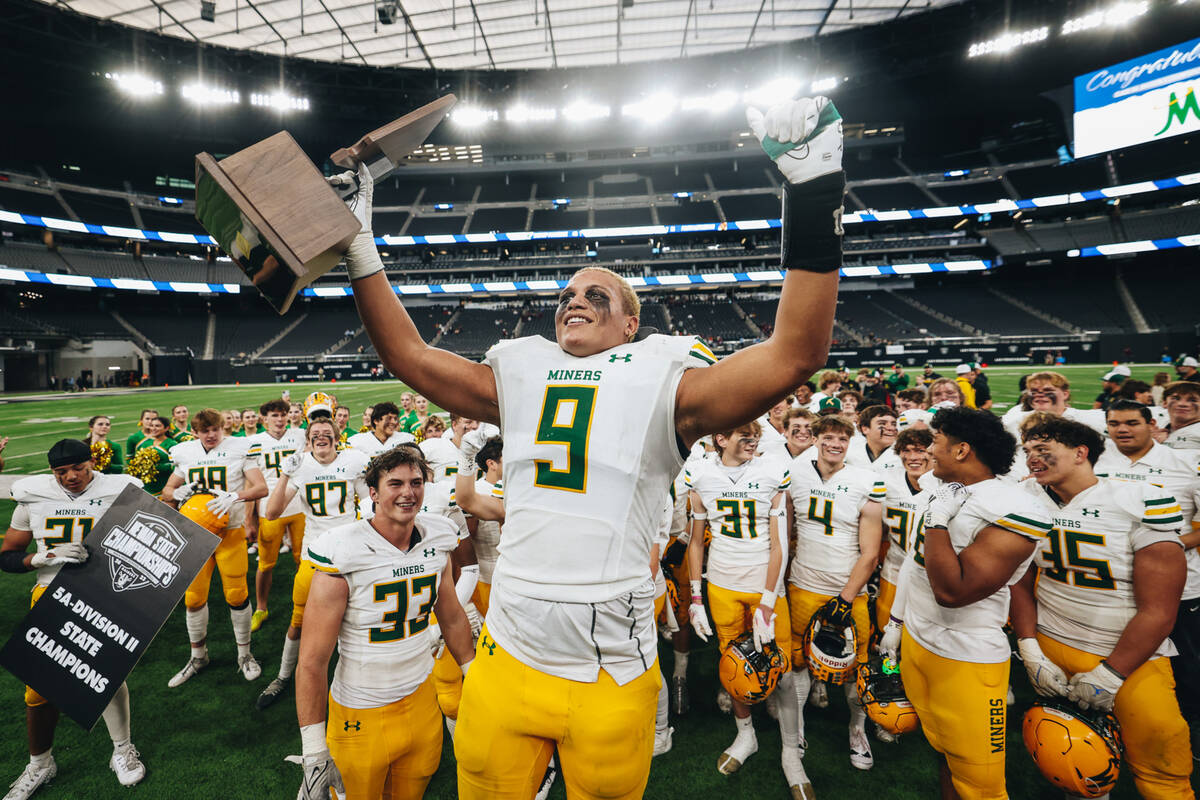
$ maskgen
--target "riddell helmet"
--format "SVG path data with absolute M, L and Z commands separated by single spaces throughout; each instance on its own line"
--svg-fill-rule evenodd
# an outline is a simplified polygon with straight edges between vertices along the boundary
M 752 633 L 746 632 L 728 644 L 721 652 L 718 668 L 721 683 L 733 698 L 746 705 L 751 705 L 765 700 L 775 688 L 788 667 L 788 659 L 774 641 L 767 642 L 761 652 L 755 649 Z
M 831 625 L 822 612 L 818 611 L 812 618 L 803 638 L 803 650 L 809 671 L 814 681 L 823 681 L 835 685 L 840 685 L 854 679 L 856 662 L 856 632 L 853 622 L 842 631 Z
M 332 417 L 334 411 L 337 407 L 336 400 L 330 395 L 320 391 L 315 391 L 308 395 L 303 404 L 303 414 L 305 419 L 311 421 L 314 413 Z
M 916 730 L 920 724 L 916 713 L 905 694 L 897 662 L 877 655 L 872 657 L 868 662 L 857 666 L 857 684 L 860 700 L 868 717 L 881 728 L 893 734 L 898 735 Z
M 229 514 L 218 516 L 207 508 L 207 504 L 214 496 L 207 493 L 197 493 L 188 498 L 179 509 L 180 513 L 189 519 L 215 534 L 219 533 L 227 527 L 229 520 Z
M 1117 784 L 1123 750 L 1118 722 L 1113 715 L 1081 711 L 1066 702 L 1040 699 L 1024 714 L 1022 728 L 1024 742 L 1043 776 L 1061 790 L 1076 796 L 1094 798 L 1106 796 Z

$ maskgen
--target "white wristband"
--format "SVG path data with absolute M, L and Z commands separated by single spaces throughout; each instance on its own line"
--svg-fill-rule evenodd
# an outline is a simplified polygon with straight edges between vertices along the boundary
M 345 260 L 348 274 L 351 281 L 367 277 L 383 270 L 384 268 L 374 243 L 372 231 L 361 231 L 355 237 L 346 253 Z
M 700 580 L 690 580 L 690 585 L 691 593 L 692 597 L 697 597 L 701 596 L 701 586 L 702 584 Z
M 326 740 L 326 722 L 322 722 L 300 726 L 300 731 L 302 743 L 302 752 L 305 757 L 317 756 L 328 752 L 328 746 Z
M 707 520 L 708 516 L 707 511 L 699 512 L 692 511 L 692 518 L 696 520 Z
M 473 657 L 472 659 L 459 665 L 461 671 L 464 677 L 467 675 L 469 668 L 473 662 Z
M 478 564 L 474 564 L 461 567 L 460 576 L 455 585 L 455 592 L 460 603 L 464 608 L 470 602 L 479 578 L 480 569 Z
M 777 601 L 777 597 L 775 591 L 771 590 L 763 590 L 760 599 L 760 604 L 772 609 L 774 609 Z
M 458 466 L 459 474 L 471 477 L 473 481 L 477 471 L 477 464 L 473 458 L 460 453 L 460 457 Z

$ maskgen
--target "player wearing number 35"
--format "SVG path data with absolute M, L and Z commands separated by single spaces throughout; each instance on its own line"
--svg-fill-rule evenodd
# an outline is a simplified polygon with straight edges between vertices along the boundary
M 782 265 L 786 270 L 772 337 L 718 362 L 696 338 L 663 336 L 639 329 L 639 301 L 628 282 L 606 269 L 586 268 L 576 273 L 561 292 L 555 315 L 556 343 L 536 336 L 498 343 L 479 364 L 425 344 L 390 285 L 372 241 L 370 212 L 373 187 L 366 169 L 358 171 L 359 190 L 347 200 L 363 227 L 346 256 L 358 311 L 385 366 L 409 386 L 453 413 L 501 426 L 504 436 L 506 518 L 503 548 L 495 568 L 490 605 L 470 677 L 465 681 L 455 742 L 459 795 L 464 799 L 530 798 L 556 745 L 569 797 L 641 797 L 650 767 L 658 681 L 649 557 L 663 499 L 690 446 L 704 434 L 733 429 L 764 412 L 826 362 L 836 300 L 844 187 L 840 114 L 820 96 L 747 111 L 749 124 L 784 175 Z M 329 179 L 343 185 L 356 177 L 348 173 Z

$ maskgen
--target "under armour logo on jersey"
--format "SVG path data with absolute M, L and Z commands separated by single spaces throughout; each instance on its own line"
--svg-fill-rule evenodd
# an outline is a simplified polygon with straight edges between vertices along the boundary
M 423 550 L 423 557 L 430 558 L 436 555 L 436 549 L 431 548 L 427 548 Z
M 489 637 L 485 635 L 480 641 L 480 645 L 488 649 L 488 655 L 490 656 L 494 655 L 494 650 L 497 645 L 494 641 L 489 639 Z
M 100 499 L 89 499 L 88 502 L 89 505 L 95 505 L 99 506 L 104 502 Z
M 620 361 L 627 363 L 631 362 L 632 358 L 632 353 L 626 354 L 610 354 L 610 363 L 614 363 Z
M 1146 471 L 1148 475 L 1149 474 L 1159 474 L 1159 475 L 1163 474 L 1163 469 L 1159 468 L 1147 467 Z
M 759 483 L 755 482 L 756 483 L 748 483 L 747 486 L 748 489 L 758 489 L 759 487 Z
M 352 723 L 349 721 L 344 721 L 344 731 L 348 732 L 348 731 L 352 729 L 356 731 L 361 731 L 361 721 L 355 721 Z
M 836 489 L 840 492 L 849 492 L 850 488 L 850 487 L 843 485 L 839 485 Z
M 1100 515 L 1100 511 L 1097 509 L 1093 509 L 1083 508 L 1080 513 L 1084 516 L 1090 516 L 1098 518 Z

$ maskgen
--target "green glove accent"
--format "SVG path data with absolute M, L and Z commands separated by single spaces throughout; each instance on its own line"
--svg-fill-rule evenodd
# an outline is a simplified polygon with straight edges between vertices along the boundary
M 784 143 L 767 136 L 762 140 L 761 144 L 765 152 L 772 160 L 776 160 L 783 155 L 819 135 L 830 125 L 843 118 L 831 100 L 825 106 L 820 113 L 817 126 L 804 141 L 797 143 L 790 142 Z

